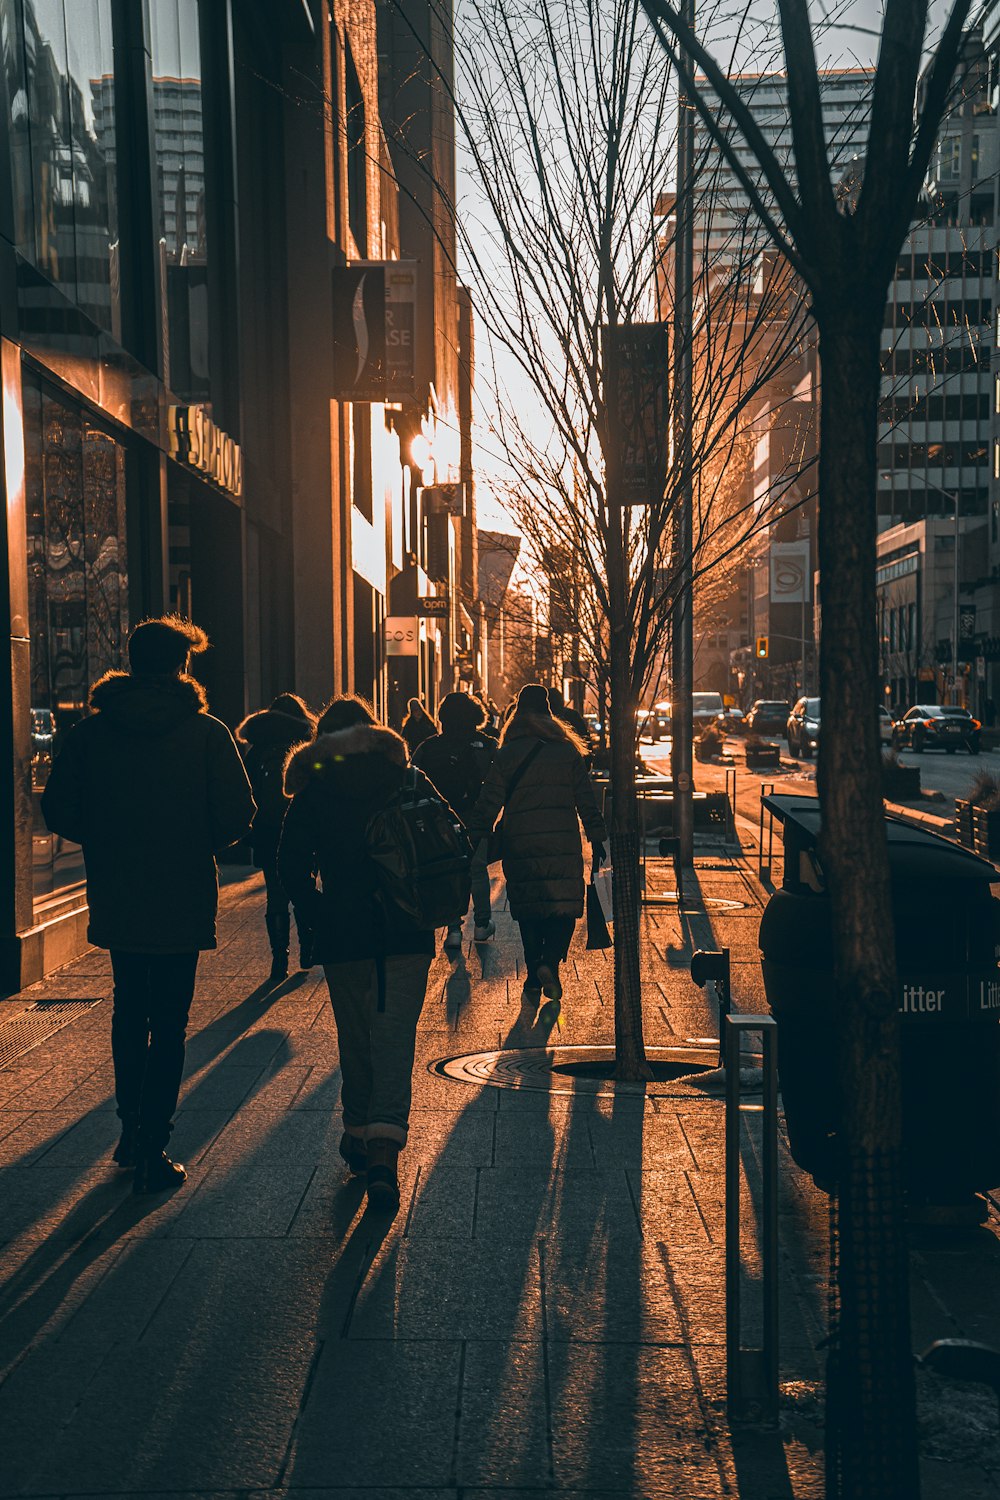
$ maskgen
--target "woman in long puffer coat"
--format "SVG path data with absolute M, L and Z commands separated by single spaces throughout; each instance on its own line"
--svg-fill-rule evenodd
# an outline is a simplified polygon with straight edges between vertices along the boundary
M 291 750 L 313 738 L 317 721 L 300 697 L 284 692 L 273 700 L 269 708 L 250 715 L 238 728 L 237 733 L 257 808 L 250 836 L 255 864 L 263 870 L 266 892 L 266 925 L 272 958 L 269 980 L 274 984 L 287 977 L 290 934 L 289 899 L 279 880 L 276 863 L 282 824 L 289 801 L 284 790 L 284 766 Z M 296 911 L 301 969 L 311 965 L 309 930 L 301 913 Z
M 530 684 L 521 690 L 515 711 L 505 726 L 498 751 L 467 825 L 472 844 L 489 835 L 502 808 L 502 856 L 510 909 L 520 928 L 527 973 L 523 998 L 537 1002 L 542 994 L 555 1001 L 562 999 L 560 964 L 565 960 L 575 925 L 584 910 L 584 866 L 579 821 L 583 823 L 596 866 L 605 860 L 607 832 L 587 769 L 585 748 L 568 725 L 551 714 L 545 687 Z

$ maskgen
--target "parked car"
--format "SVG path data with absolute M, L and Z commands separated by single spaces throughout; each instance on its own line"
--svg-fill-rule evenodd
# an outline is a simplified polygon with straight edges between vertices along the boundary
M 878 710 L 878 724 L 880 745 L 894 745 L 893 732 L 893 721 L 887 710 L 880 706 Z
M 979 754 L 981 725 L 967 710 L 953 705 L 925 704 L 913 706 L 893 727 L 893 744 L 898 748 L 908 746 L 916 753 L 938 748 L 954 754 L 959 748 L 964 748 L 971 754 Z
M 797 759 L 800 755 L 809 758 L 818 747 L 820 727 L 820 698 L 801 698 L 795 705 L 787 719 L 786 734 L 790 755 Z
M 733 705 L 725 708 L 719 721 L 721 726 L 726 734 L 737 735 L 745 733 L 747 729 L 746 719 L 741 709 Z
M 637 712 L 637 721 L 639 728 L 639 737 L 653 741 L 657 741 L 670 736 L 670 705 L 667 701 L 655 704 L 651 709 L 642 709 Z
M 722 695 L 716 692 L 694 692 L 692 696 L 692 716 L 694 733 L 697 734 L 709 724 L 718 721 L 724 713 L 724 707 Z
M 784 732 L 790 709 L 788 701 L 768 700 L 755 700 L 747 717 L 746 725 L 748 733 L 762 735 L 780 735 Z

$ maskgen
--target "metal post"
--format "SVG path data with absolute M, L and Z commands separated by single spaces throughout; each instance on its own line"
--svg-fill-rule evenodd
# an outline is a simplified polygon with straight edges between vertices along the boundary
M 725 1239 L 727 1413 L 732 1422 L 778 1424 L 779 1333 L 778 1282 L 777 1105 L 777 1026 L 772 1016 L 731 1014 L 724 1021 L 726 1092 L 725 1177 Z M 758 1349 L 743 1348 L 741 1334 L 740 1153 L 740 1049 L 742 1032 L 760 1031 L 763 1045 L 762 1198 L 760 1221 L 762 1276 L 762 1346 Z
M 672 627 L 672 742 L 671 761 L 674 790 L 674 831 L 680 840 L 680 865 L 693 866 L 693 806 L 692 802 L 693 742 L 692 698 L 693 686 L 692 546 L 693 479 L 692 472 L 693 243 L 693 201 L 694 109 L 680 83 L 678 95 L 677 185 L 674 270 L 674 439 L 680 470 L 674 549 L 680 571 Z M 680 13 L 686 25 L 693 29 L 695 21 L 694 0 L 681 0 Z
M 960 584 L 960 490 L 956 489 L 953 496 L 954 506 L 954 570 L 953 587 L 954 591 L 953 636 L 953 648 L 952 657 L 954 702 L 958 703 L 958 682 L 959 676 L 958 659 L 960 620 L 959 592 Z

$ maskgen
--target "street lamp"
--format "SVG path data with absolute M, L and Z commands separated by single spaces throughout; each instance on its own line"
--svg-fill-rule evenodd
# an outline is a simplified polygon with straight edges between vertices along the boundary
M 952 690 L 956 701 L 958 697 L 958 653 L 960 622 L 959 591 L 960 579 L 959 557 L 960 551 L 960 488 L 951 493 L 920 474 L 910 472 L 908 478 L 919 478 L 927 488 L 934 490 L 951 502 L 954 516 L 953 602 L 952 655 Z M 881 477 L 890 479 L 891 473 L 884 470 Z

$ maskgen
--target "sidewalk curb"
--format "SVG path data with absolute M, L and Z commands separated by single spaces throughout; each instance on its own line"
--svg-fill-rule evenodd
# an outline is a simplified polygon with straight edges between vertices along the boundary
M 945 836 L 952 836 L 954 831 L 954 820 L 950 817 L 944 817 L 919 811 L 902 804 L 895 803 L 884 798 L 884 805 L 886 813 L 897 817 L 926 827 Z

